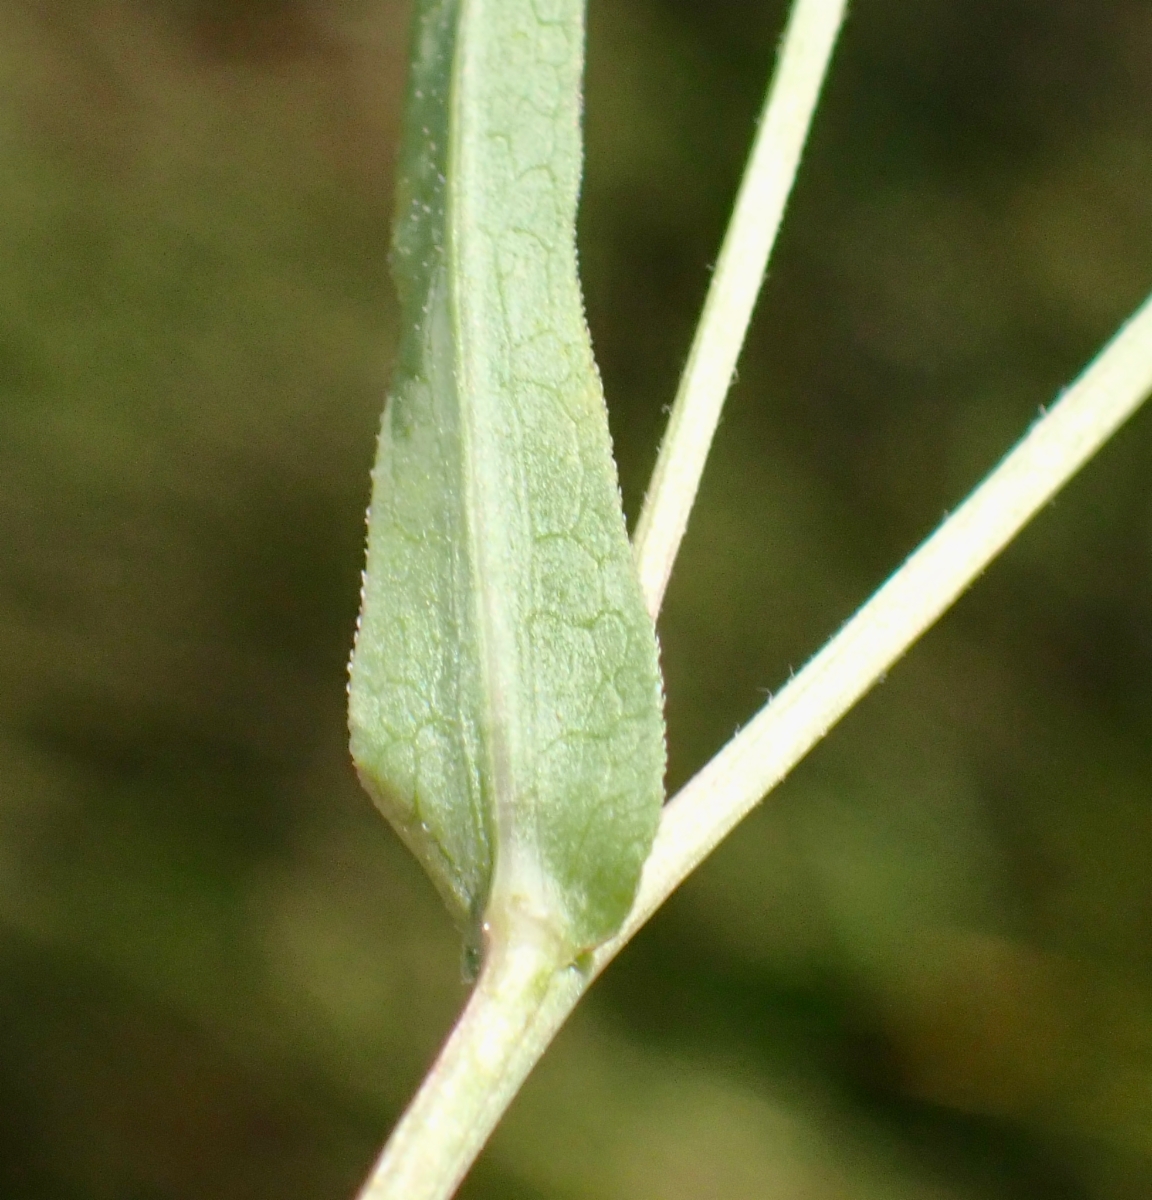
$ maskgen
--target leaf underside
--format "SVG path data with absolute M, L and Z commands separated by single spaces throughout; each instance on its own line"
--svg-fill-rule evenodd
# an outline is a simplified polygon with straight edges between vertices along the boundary
M 418 0 L 398 188 L 392 264 L 402 309 L 403 334 L 374 467 L 362 612 L 351 666 L 350 719 L 353 758 L 368 791 L 431 875 L 456 918 L 468 930 L 533 920 L 571 957 L 612 935 L 627 914 L 659 820 L 665 755 L 655 631 L 644 607 L 625 529 L 603 398 L 584 318 L 576 267 L 575 218 L 581 162 L 580 115 L 584 0 Z

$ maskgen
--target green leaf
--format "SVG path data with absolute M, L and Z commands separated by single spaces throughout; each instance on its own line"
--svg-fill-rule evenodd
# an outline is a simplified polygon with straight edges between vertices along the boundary
M 353 759 L 370 794 L 425 866 L 461 925 L 499 937 L 529 922 L 568 960 L 612 935 L 627 914 L 659 820 L 665 748 L 657 649 L 627 540 L 603 399 L 584 316 L 576 267 L 575 218 L 581 163 L 580 99 L 584 0 L 420 0 L 417 10 L 398 189 L 393 264 L 404 328 L 374 468 L 362 613 L 351 667 L 350 714 Z

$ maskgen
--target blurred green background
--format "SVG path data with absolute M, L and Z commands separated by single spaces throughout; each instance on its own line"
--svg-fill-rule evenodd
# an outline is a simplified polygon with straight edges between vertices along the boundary
M 0 1200 L 346 1200 L 464 999 L 456 937 L 431 888 L 357 788 L 344 748 L 344 671 L 355 616 L 368 473 L 396 327 L 385 256 L 408 6 L 392 0 L 0 0 Z M 462 1193 L 477 1200 L 1137 1200 L 1152 1192 L 1152 416 L 1139 415 L 940 625 L 688 883 L 602 980 L 532 1079 Z M 720 746 L 957 502 L 1152 286 L 1152 9 L 1144 0 L 856 0 L 662 622 L 673 789 Z M 588 163 L 580 236 L 590 321 L 606 384 L 627 509 L 634 516 L 713 260 L 785 12 L 776 0 L 591 0 L 587 101 Z

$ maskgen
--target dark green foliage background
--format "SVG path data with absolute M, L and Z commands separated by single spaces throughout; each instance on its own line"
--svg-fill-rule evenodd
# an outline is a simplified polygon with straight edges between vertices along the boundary
M 384 260 L 407 13 L 394 0 L 0 0 L 0 1197 L 13 1200 L 342 1200 L 350 1195 L 463 999 L 455 934 L 430 886 L 358 790 L 344 752 L 343 673 L 355 615 L 368 466 L 396 329 Z M 868 1200 L 1136 1200 L 1152 1188 L 1152 417 L 1139 416 L 904 663 L 690 882 L 602 981 L 526 1089 L 464 1193 L 516 1200 Z M 1152 10 L 1140 0 L 857 0 L 662 622 L 674 787 L 727 738 L 951 508 L 1152 286 Z M 744 0 L 592 0 L 582 263 L 629 511 L 634 516 L 714 255 L 784 14 L 781 4 Z

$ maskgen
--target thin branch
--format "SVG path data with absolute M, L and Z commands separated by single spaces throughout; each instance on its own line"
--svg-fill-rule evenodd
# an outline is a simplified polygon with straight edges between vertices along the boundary
M 634 537 L 634 549 L 642 586 L 652 617 L 658 613 L 695 496 L 797 170 L 820 91 L 847 5 L 847 0 L 796 0 L 784 36 L 779 60 L 680 385 Z
M 1152 300 L 1150 296 L 1076 381 L 985 480 L 828 643 L 668 805 L 630 917 L 616 937 L 596 953 L 598 968 L 609 961 L 679 884 L 977 578 L 1000 551 L 1141 404 L 1152 389 Z

